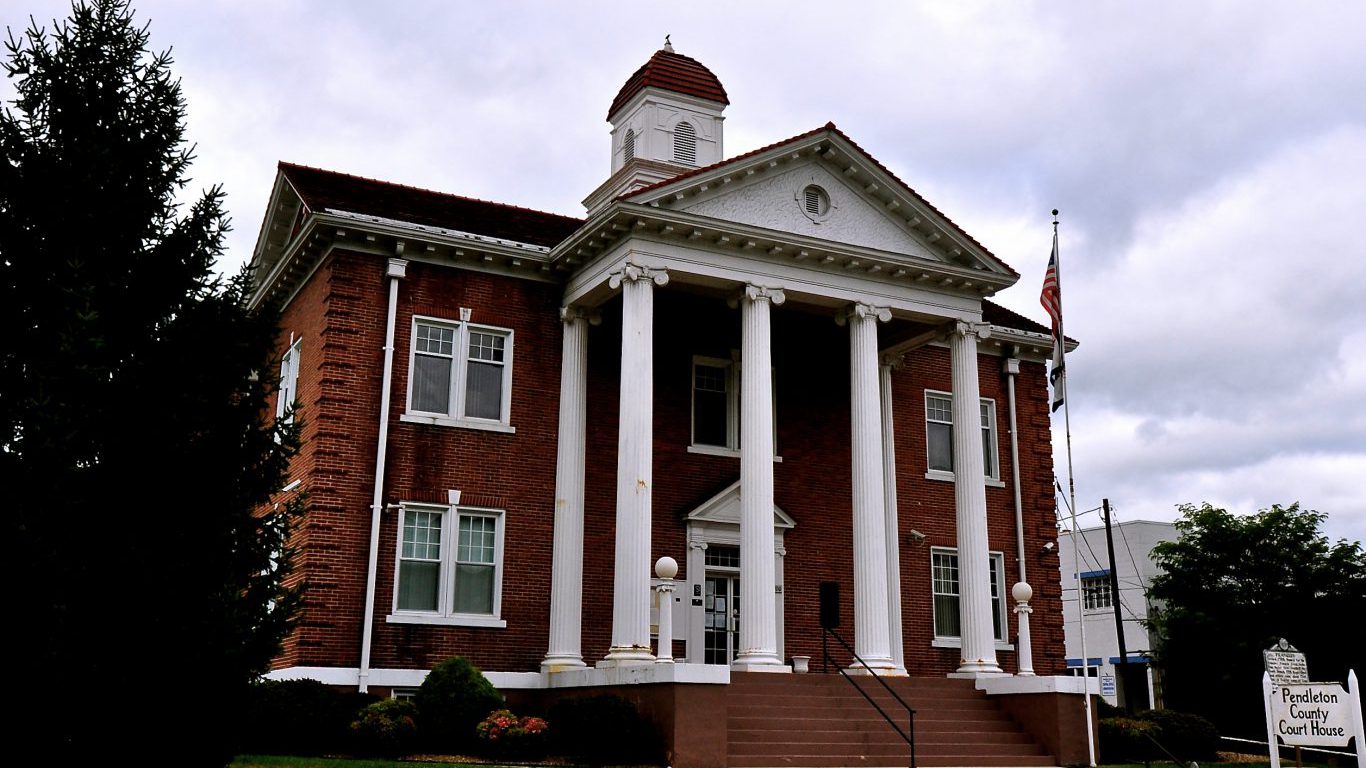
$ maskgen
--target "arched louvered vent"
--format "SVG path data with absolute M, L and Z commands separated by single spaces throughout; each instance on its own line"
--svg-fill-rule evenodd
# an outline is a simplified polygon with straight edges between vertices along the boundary
M 830 205 L 828 194 L 820 187 L 815 185 L 807 185 L 803 191 L 801 203 L 807 216 L 814 218 L 822 217 L 828 213 Z
M 633 129 L 628 129 L 624 139 L 624 161 L 631 161 L 635 156 L 635 134 Z
M 695 129 L 691 124 L 685 121 L 680 121 L 676 126 L 674 132 L 674 160 L 677 162 L 695 165 L 697 156 L 697 141 Z

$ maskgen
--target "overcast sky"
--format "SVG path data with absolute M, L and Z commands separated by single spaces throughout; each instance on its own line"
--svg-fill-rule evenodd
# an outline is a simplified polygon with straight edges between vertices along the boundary
M 627 77 L 671 35 L 676 49 L 711 67 L 727 88 L 726 155 L 732 155 L 833 122 L 1024 276 L 996 300 L 1036 320 L 1046 320 L 1036 298 L 1050 247 L 1050 208 L 1060 208 L 1066 330 L 1083 344 L 1068 360 L 1078 507 L 1090 510 L 1108 495 L 1121 519 L 1173 519 L 1177 503 L 1209 501 L 1241 512 L 1296 501 L 1329 514 L 1330 536 L 1366 539 L 1366 260 L 1362 243 L 1366 206 L 1366 4 L 1358 2 L 969 2 L 909 3 L 693 2 L 681 3 L 392 2 L 281 0 L 142 1 L 135 4 L 158 50 L 172 46 L 189 104 L 189 133 L 198 146 L 195 186 L 223 183 L 235 224 L 224 269 L 249 259 L 279 159 L 572 215 L 610 170 L 606 108 Z M 15 28 L 67 14 L 65 1 L 4 0 L 0 23 Z M 1066 468 L 1060 412 L 1054 421 L 1060 477 Z

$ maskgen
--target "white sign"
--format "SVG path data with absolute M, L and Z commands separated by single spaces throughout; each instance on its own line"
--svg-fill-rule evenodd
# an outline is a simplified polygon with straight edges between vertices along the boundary
M 1351 710 L 1349 696 L 1340 685 L 1328 683 L 1301 683 L 1297 684 L 1275 684 L 1271 687 L 1270 706 L 1275 735 L 1287 746 L 1346 746 L 1354 733 L 1350 720 Z
M 1115 677 L 1111 675 L 1103 675 L 1101 678 L 1101 693 L 1105 696 L 1117 696 L 1116 689 Z
M 1366 728 L 1363 724 L 1359 682 L 1354 671 L 1349 670 L 1346 687 L 1331 683 L 1275 684 L 1267 672 L 1262 678 L 1263 699 L 1267 728 L 1270 768 L 1281 768 L 1279 744 L 1295 746 L 1315 745 L 1326 746 L 1345 746 L 1350 739 L 1354 741 L 1357 765 L 1366 767 Z

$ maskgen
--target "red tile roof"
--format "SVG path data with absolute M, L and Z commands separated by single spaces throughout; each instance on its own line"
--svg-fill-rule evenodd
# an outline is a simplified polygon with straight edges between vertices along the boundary
M 613 101 L 608 113 L 608 119 L 642 90 L 648 87 L 654 87 L 728 105 L 729 101 L 725 89 L 715 75 L 706 67 L 694 59 L 668 50 L 660 49 L 628 79 Z
M 711 165 L 697 168 L 635 190 L 620 195 L 617 199 L 626 200 L 644 195 L 669 185 L 737 163 L 770 150 L 803 140 L 825 131 L 835 129 L 834 123 L 828 123 L 824 126 L 750 151 L 715 163 Z
M 671 184 L 718 169 L 783 146 L 801 141 L 822 132 L 827 131 L 840 137 L 900 186 L 905 191 L 938 216 L 955 231 L 984 253 L 995 259 L 1012 275 L 1019 278 L 1019 273 L 995 256 L 989 250 L 903 181 L 843 132 L 832 122 L 827 122 L 824 126 L 716 163 L 689 171 L 674 177 L 622 195 L 619 199 L 635 198 Z
M 332 209 L 471 233 L 552 248 L 583 224 L 581 219 L 465 197 L 294 164 L 281 161 L 278 167 L 309 209 L 314 212 Z
M 1004 307 L 988 300 L 983 300 L 982 304 L 983 312 L 983 321 L 995 325 L 1022 331 L 1051 335 L 1051 330 L 1050 326 L 1039 323 Z M 1066 337 L 1068 342 L 1076 344 L 1076 340 L 1071 337 Z
M 983 300 L 982 304 L 983 314 L 983 321 L 996 325 L 1034 333 L 1051 334 L 1050 326 L 1043 325 L 991 301 Z

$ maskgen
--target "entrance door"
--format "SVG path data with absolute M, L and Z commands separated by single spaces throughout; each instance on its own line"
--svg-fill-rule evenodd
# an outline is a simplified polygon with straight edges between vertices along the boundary
M 704 624 L 704 664 L 728 664 L 735 660 L 738 645 L 740 580 L 738 576 L 708 574 L 705 581 Z

